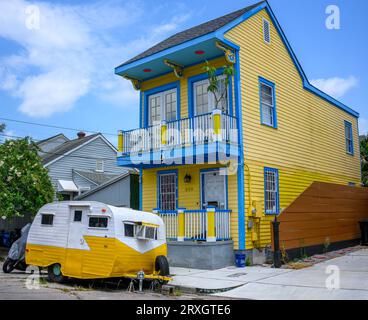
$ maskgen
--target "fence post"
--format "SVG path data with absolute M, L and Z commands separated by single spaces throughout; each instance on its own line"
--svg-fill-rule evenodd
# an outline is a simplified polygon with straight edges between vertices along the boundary
M 167 143 L 167 122 L 163 120 L 162 122 L 161 120 L 161 145 L 166 145 Z
M 276 268 L 280 268 L 282 265 L 281 260 L 281 256 L 279 238 L 279 228 L 280 222 L 278 222 L 277 217 L 278 216 L 275 216 L 275 220 L 272 223 L 273 229 L 274 247 L 274 267 Z
M 215 137 L 215 141 L 220 141 L 222 140 L 221 127 L 221 121 L 222 111 L 218 109 L 216 109 L 212 111 L 213 125 L 214 133 Z
M 208 242 L 216 242 L 216 238 L 215 221 L 215 216 L 216 208 L 212 207 L 208 207 L 206 211 L 207 211 L 207 217 L 206 240 Z
M 121 131 L 118 131 L 118 151 L 119 153 L 123 153 L 123 144 L 124 142 L 123 131 L 119 130 Z
M 181 241 L 180 242 L 184 241 L 185 235 L 185 209 L 178 209 L 178 228 L 177 241 Z

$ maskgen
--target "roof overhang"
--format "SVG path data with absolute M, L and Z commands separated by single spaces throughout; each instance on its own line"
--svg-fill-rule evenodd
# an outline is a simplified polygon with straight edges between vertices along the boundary
M 57 181 L 58 187 L 58 191 L 61 192 L 78 192 L 79 190 L 75 183 L 73 181 L 69 180 L 59 180 Z
M 115 73 L 121 76 L 125 76 L 142 81 L 144 81 L 173 71 L 174 70 L 163 61 L 167 59 L 185 67 L 201 63 L 206 60 L 210 60 L 217 57 L 223 56 L 224 52 L 215 45 L 220 40 L 216 37 L 216 33 L 210 33 L 210 34 L 197 38 L 174 47 L 170 48 L 147 57 L 119 67 L 115 68 Z M 198 54 L 199 51 L 203 54 Z

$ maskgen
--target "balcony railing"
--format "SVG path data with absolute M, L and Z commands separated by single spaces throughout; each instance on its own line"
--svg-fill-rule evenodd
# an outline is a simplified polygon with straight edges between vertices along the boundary
M 222 210 L 213 208 L 209 208 L 205 210 L 190 210 L 180 209 L 173 211 L 165 211 L 155 210 L 154 212 L 162 218 L 165 224 L 166 230 L 166 236 L 168 240 L 181 241 L 206 241 L 211 242 L 216 241 L 231 240 L 230 227 L 231 210 Z
M 232 116 L 224 114 L 220 110 L 215 110 L 211 113 L 205 114 L 189 118 L 168 122 L 164 122 L 144 128 L 121 132 L 119 135 L 119 152 L 123 154 L 135 153 L 139 153 L 147 151 L 157 150 L 168 147 L 189 146 L 187 145 L 210 143 L 218 141 L 234 144 L 238 144 L 237 119 Z

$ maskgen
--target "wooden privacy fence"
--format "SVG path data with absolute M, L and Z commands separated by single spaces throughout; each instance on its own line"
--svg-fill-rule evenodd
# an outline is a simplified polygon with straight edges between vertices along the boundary
M 278 218 L 280 225 L 279 237 L 280 239 L 280 248 L 287 250 L 323 245 L 359 239 L 360 235 L 359 221 L 368 218 L 368 188 L 364 188 L 352 187 L 327 183 L 315 182 L 292 203 Z M 272 241 L 274 245 L 274 235 L 272 235 Z

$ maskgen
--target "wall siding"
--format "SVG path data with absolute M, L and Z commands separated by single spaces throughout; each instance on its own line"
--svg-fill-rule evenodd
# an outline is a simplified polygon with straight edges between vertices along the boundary
M 104 188 L 82 198 L 81 201 L 96 201 L 106 203 L 113 206 L 120 207 L 124 207 L 131 208 L 130 199 L 130 192 L 128 192 L 130 189 L 130 176 L 127 177 L 116 182 Z
M 157 172 L 164 170 L 178 170 L 178 207 L 190 210 L 201 209 L 201 202 L 200 173 L 200 169 L 217 168 L 221 165 L 187 165 L 189 166 L 167 167 L 159 169 L 151 169 L 143 170 L 142 181 L 142 201 L 143 211 L 152 212 L 153 208 L 157 208 Z M 232 210 L 231 219 L 231 234 L 235 244 L 235 249 L 238 249 L 238 210 L 237 175 L 230 175 L 228 178 L 228 188 L 227 192 L 228 196 L 228 208 Z M 184 183 L 184 178 L 186 174 L 191 175 L 191 183 Z
M 280 196 L 280 207 L 285 208 L 315 181 L 329 182 L 347 185 L 349 181 L 360 184 L 359 142 L 357 128 L 357 119 L 353 117 L 317 96 L 307 91 L 303 87 L 301 78 L 295 66 L 267 12 L 263 10 L 257 14 L 228 32 L 225 37 L 240 46 L 240 67 L 241 71 L 243 143 L 245 163 L 249 166 L 251 176 L 245 171 L 245 191 L 246 207 L 249 208 L 250 202 L 248 179 L 251 179 L 251 193 L 252 199 L 261 202 L 264 211 L 264 183 L 263 168 L 267 166 L 279 169 Z M 275 83 L 278 129 L 261 126 L 260 111 L 259 83 L 259 76 Z M 254 244 L 250 235 L 250 230 L 246 228 L 246 248 L 251 249 L 256 246 L 263 247 L 271 243 L 270 222 L 275 216 L 263 216 L 260 226 L 260 241 Z M 353 124 L 354 144 L 355 156 L 348 155 L 345 150 L 344 119 Z M 271 23 L 271 45 L 267 45 L 263 40 L 262 25 L 262 18 L 268 19 Z M 249 210 L 246 218 L 249 220 Z
M 57 180 L 73 180 L 73 169 L 89 171 L 88 170 L 92 171 L 96 169 L 96 159 L 104 159 L 104 171 L 107 173 L 120 174 L 126 171 L 125 168 L 117 166 L 116 161 L 116 152 L 108 146 L 104 140 L 100 138 L 98 138 L 70 154 L 72 156 L 66 156 L 51 164 L 47 168 L 53 184 L 56 188 L 57 184 Z M 84 182 L 75 172 L 74 175 L 82 184 L 82 186 L 95 186 L 84 179 Z

